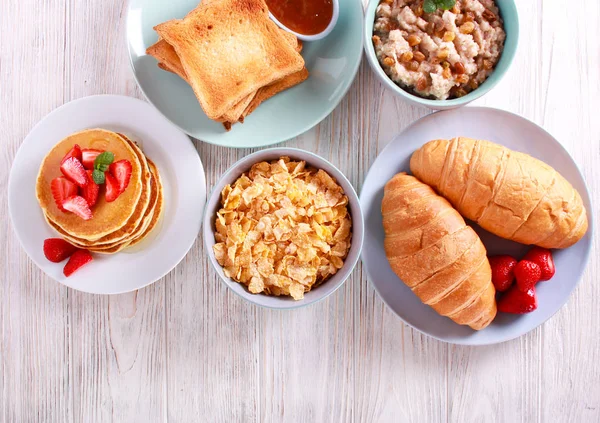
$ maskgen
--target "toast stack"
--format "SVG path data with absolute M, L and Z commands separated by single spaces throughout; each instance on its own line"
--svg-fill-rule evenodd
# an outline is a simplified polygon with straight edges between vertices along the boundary
M 308 76 L 304 61 L 300 53 L 303 44 L 292 34 L 281 30 L 270 20 L 267 7 L 263 0 L 205 0 L 183 19 L 170 20 L 154 27 L 159 36 L 158 42 L 148 48 L 147 53 L 157 59 L 160 68 L 177 74 L 191 86 L 205 114 L 211 119 L 222 123 L 228 131 L 235 122 L 241 122 L 264 101 L 276 94 L 305 80 Z

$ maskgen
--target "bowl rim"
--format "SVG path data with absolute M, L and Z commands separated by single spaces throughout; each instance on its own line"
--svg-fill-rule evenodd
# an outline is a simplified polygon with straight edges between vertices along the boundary
M 263 308 L 277 310 L 291 310 L 305 307 L 320 302 L 334 293 L 346 282 L 353 272 L 361 257 L 365 234 L 364 216 L 358 195 L 354 187 L 341 170 L 324 158 L 312 152 L 298 148 L 286 147 L 273 147 L 260 150 L 243 157 L 230 166 L 219 178 L 211 189 L 206 201 L 202 221 L 203 225 L 202 234 L 204 247 L 211 263 L 220 280 L 232 291 L 238 296 L 247 301 Z M 281 297 L 271 296 L 267 297 L 275 299 L 279 305 L 268 305 L 261 301 L 265 294 L 251 294 L 243 287 L 244 292 L 238 292 L 233 286 L 242 286 L 240 283 L 226 277 L 221 266 L 216 260 L 212 251 L 212 241 L 214 244 L 214 234 L 212 212 L 209 208 L 215 196 L 220 196 L 226 179 L 230 178 L 233 172 L 239 167 L 243 167 L 245 172 L 254 164 L 262 160 L 271 160 L 260 156 L 270 155 L 281 156 L 298 157 L 298 154 L 309 156 L 311 160 L 308 164 L 317 168 L 322 164 L 334 170 L 330 176 L 334 177 L 340 185 L 346 185 L 349 190 L 342 186 L 349 200 L 348 204 L 352 209 L 352 237 L 351 246 L 342 268 L 323 284 L 331 283 L 336 276 L 340 278 L 331 289 L 311 300 L 290 301 L 287 296 Z M 357 217 L 354 208 L 358 214 Z
M 410 93 L 395 83 L 384 71 L 377 58 L 371 41 L 376 10 L 381 0 L 369 0 L 365 10 L 365 20 L 363 24 L 363 33 L 364 37 L 363 44 L 368 63 L 382 83 L 390 89 L 397 95 L 410 102 L 419 104 L 434 109 L 443 109 L 463 106 L 482 97 L 494 88 L 504 77 L 511 67 L 517 52 L 520 38 L 520 25 L 518 9 L 514 0 L 503 0 L 507 3 L 503 6 L 496 2 L 497 6 L 502 16 L 504 8 L 510 8 L 514 12 L 515 24 L 514 29 L 510 34 L 511 39 L 514 38 L 514 48 L 508 56 L 504 54 L 504 48 L 498 64 L 503 60 L 506 64 L 505 68 L 496 78 L 491 81 L 489 76 L 480 86 L 463 97 L 447 100 L 436 100 L 423 98 Z M 507 40 L 509 35 L 507 32 Z M 506 32 L 506 26 L 504 28 Z
M 332 4 L 333 8 L 332 17 L 327 27 L 322 31 L 320 33 L 309 35 L 299 33 L 292 30 L 278 20 L 269 9 L 269 15 L 270 19 L 282 29 L 295 35 L 299 39 L 303 41 L 315 41 L 320 40 L 324 38 L 332 32 L 334 28 L 337 23 L 339 16 L 339 0 L 332 0 Z

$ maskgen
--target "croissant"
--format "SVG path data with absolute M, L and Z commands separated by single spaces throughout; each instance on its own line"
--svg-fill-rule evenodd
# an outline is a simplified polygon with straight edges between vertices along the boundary
M 478 236 L 459 214 L 445 199 L 437 195 L 431 188 L 412 176 L 402 173 L 396 175 L 386 184 L 382 204 L 382 213 L 385 236 L 384 246 L 387 258 L 393 271 L 421 300 L 441 315 L 449 317 L 458 324 L 467 325 L 476 330 L 484 329 L 496 315 L 495 289 L 491 281 L 491 271 L 485 248 Z
M 547 248 L 567 248 L 583 237 L 588 227 L 587 214 L 580 195 L 557 171 L 543 162 L 523 153 L 517 152 L 491 142 L 461 137 L 450 140 L 432 140 L 413 153 L 410 162 L 411 172 L 422 181 L 435 188 L 438 193 L 444 197 L 466 218 L 474 221 L 482 227 L 495 235 L 524 244 L 532 244 Z

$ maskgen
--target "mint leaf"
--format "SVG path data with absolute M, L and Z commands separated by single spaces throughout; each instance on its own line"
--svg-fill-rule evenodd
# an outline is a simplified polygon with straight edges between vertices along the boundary
M 426 13 L 434 13 L 438 9 L 449 10 L 455 6 L 457 0 L 425 0 L 423 6 L 423 11 Z
M 114 161 L 114 154 L 111 152 L 107 151 L 102 153 L 97 156 L 94 162 L 94 169 L 104 172 L 108 169 L 109 165 Z
M 104 171 L 98 170 L 99 169 L 94 169 L 92 173 L 92 177 L 94 181 L 97 185 L 100 185 L 105 183 L 105 176 Z
M 445 10 L 449 10 L 453 8 L 455 6 L 456 2 L 456 0 L 442 0 L 438 2 L 438 8 Z
M 425 0 L 423 6 L 423 11 L 426 13 L 434 13 L 437 9 L 437 4 L 435 0 Z

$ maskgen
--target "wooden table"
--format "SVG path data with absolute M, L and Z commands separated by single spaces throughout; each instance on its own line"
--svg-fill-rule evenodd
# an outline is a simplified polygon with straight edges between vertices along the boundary
M 385 306 L 367 280 L 360 263 L 344 286 L 327 300 L 307 308 L 289 312 L 269 311 L 249 304 L 227 290 L 210 267 L 200 237 L 185 259 L 165 278 L 138 292 L 115 296 L 91 295 L 68 289 L 45 276 L 26 256 L 11 228 L 7 212 L 7 182 L 12 159 L 28 131 L 51 110 L 73 99 L 104 92 L 143 98 L 133 78 L 126 51 L 125 22 L 127 2 L 120 0 L 1 0 L 0 7 L 0 117 L 3 147 L 0 159 L 0 240 L 1 273 L 0 296 L 0 412 L 3 422 L 255 422 L 600 422 L 600 262 L 597 236 L 584 279 L 564 307 L 546 324 L 517 340 L 490 347 L 469 348 L 444 344 L 410 329 Z M 520 0 L 521 42 L 516 61 L 502 83 L 478 103 L 519 113 L 544 127 L 563 143 L 580 166 L 591 191 L 596 212 L 600 204 L 600 8 L 598 0 Z M 429 111 L 407 105 L 382 88 L 364 61 L 354 85 L 336 110 L 316 128 L 285 144 L 316 152 L 337 164 L 359 190 L 370 165 L 392 136 Z M 231 164 L 252 151 L 221 148 L 195 141 L 210 187 Z

